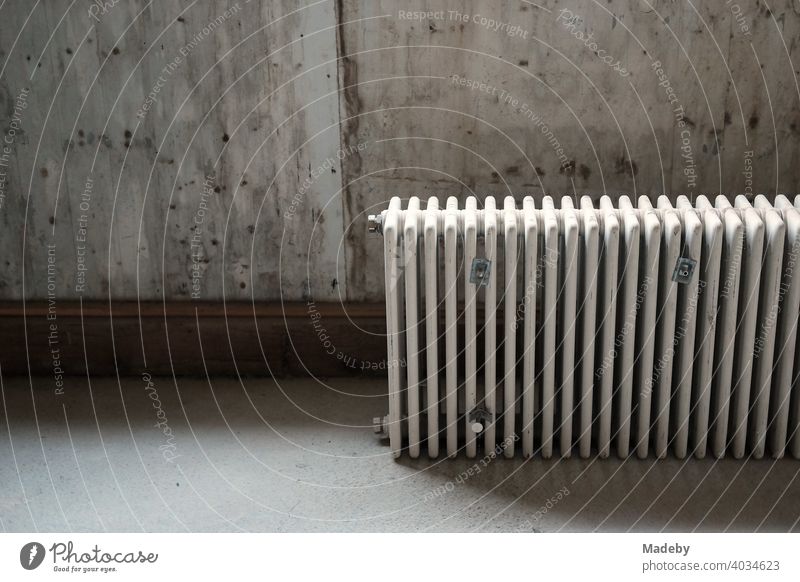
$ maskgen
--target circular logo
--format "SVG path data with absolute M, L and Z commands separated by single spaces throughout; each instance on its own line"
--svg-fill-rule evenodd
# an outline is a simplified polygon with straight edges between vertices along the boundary
M 29 542 L 23 546 L 20 552 L 20 562 L 23 568 L 27 570 L 32 570 L 38 567 L 43 561 L 45 557 L 45 549 L 43 545 L 37 542 Z

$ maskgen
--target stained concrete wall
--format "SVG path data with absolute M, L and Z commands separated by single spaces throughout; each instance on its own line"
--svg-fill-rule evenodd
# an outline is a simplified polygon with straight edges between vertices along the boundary
M 279 299 L 380 300 L 383 294 L 380 242 L 366 237 L 366 215 L 384 207 L 391 195 L 592 195 L 790 193 L 798 191 L 800 132 L 800 8 L 793 2 L 700 3 L 661 1 L 490 2 L 326 0 L 306 3 L 205 0 L 177 2 L 116 1 L 63 3 L 11 0 L 0 7 L 0 107 L 5 150 L 0 151 L 1 298 Z

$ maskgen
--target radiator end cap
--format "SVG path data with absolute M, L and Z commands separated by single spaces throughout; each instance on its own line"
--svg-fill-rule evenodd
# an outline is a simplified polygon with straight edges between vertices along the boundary
M 377 435 L 382 439 L 389 438 L 388 425 L 388 415 L 383 417 L 373 417 L 373 432 Z

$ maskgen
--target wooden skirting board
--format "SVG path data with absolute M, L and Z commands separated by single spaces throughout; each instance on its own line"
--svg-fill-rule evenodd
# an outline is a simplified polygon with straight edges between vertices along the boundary
M 385 317 L 383 304 L 354 304 L 297 302 L 293 303 L 135 302 L 74 302 L 0 302 L 0 372 L 5 376 L 30 374 L 47 376 L 135 374 L 170 375 L 227 375 L 318 376 L 385 375 Z

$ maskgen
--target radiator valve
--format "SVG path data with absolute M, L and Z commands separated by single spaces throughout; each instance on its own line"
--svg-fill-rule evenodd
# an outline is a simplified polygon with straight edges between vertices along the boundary
M 477 434 L 481 433 L 491 419 L 491 415 L 484 407 L 480 406 L 475 408 L 470 412 L 468 417 L 471 430 Z
M 376 215 L 368 215 L 368 232 L 371 233 L 382 234 L 382 221 L 383 217 L 381 213 Z

